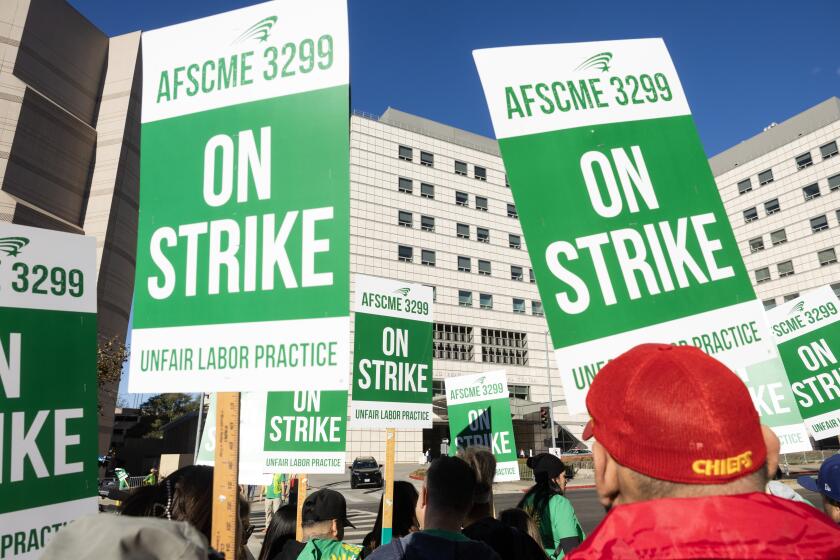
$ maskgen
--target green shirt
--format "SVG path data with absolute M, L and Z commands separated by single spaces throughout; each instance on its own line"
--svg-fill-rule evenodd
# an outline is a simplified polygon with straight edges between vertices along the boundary
M 523 509 L 536 521 L 545 551 L 551 557 L 562 539 L 576 536 L 582 542 L 585 535 L 576 516 L 574 509 L 570 501 L 558 494 L 551 497 L 541 511 L 536 511 L 534 505 L 534 495 L 528 496 L 525 501 Z M 565 555 L 561 553 L 557 557 L 561 558 Z
M 356 560 L 360 557 L 361 547 L 334 540 L 315 538 L 307 542 L 304 548 L 298 556 L 298 560 Z
M 273 474 L 272 483 L 265 487 L 265 495 L 266 499 L 274 499 L 283 497 L 283 487 L 286 481 L 286 474 Z

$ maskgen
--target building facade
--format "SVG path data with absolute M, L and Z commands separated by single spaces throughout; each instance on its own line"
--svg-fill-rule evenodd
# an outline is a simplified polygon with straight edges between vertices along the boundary
M 779 124 L 772 125 L 759 134 L 711 158 L 710 163 L 737 241 L 758 296 L 769 309 L 809 289 L 829 285 L 840 295 L 840 265 L 837 260 L 840 249 L 840 156 L 840 99 L 833 97 Z
M 434 358 L 435 428 L 429 431 L 398 431 L 397 462 L 416 462 L 426 448 L 436 454 L 448 437 L 443 381 L 446 377 L 503 369 L 507 370 L 518 449 L 543 449 L 550 440 L 547 431 L 539 426 L 539 408 L 549 401 L 549 374 L 552 381 L 555 420 L 567 446 L 576 444 L 587 417 L 569 416 L 548 340 L 546 324 L 527 249 L 496 141 L 389 108 L 381 117 L 359 114 L 351 116 L 351 291 L 355 274 L 382 276 L 431 286 L 434 291 Z M 384 456 L 383 431 L 349 430 L 347 459 L 362 455 Z
M 0 221 L 92 236 L 97 238 L 98 291 L 97 305 L 100 336 L 125 340 L 134 282 L 139 176 L 139 121 L 140 111 L 139 32 L 109 38 L 63 0 L 5 0 L 0 3 Z M 99 425 L 100 454 L 106 452 L 112 432 L 116 384 L 111 385 L 99 396 L 102 409 Z

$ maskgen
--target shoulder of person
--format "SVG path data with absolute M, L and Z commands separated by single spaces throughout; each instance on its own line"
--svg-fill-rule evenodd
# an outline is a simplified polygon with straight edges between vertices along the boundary
M 294 540 L 289 540 L 284 545 L 280 552 L 274 556 L 271 560 L 296 560 L 305 547 L 305 544 Z

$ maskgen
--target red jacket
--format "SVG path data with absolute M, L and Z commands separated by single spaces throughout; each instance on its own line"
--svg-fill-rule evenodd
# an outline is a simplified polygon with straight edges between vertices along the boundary
M 663 499 L 616 506 L 585 541 L 568 556 L 567 560 L 608 559 L 774 559 L 840 559 L 840 528 L 821 512 L 811 506 L 760 493 L 742 495 Z

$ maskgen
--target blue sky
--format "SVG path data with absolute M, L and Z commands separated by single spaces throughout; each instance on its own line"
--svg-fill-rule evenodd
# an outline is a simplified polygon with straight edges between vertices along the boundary
M 840 51 L 837 46 L 839 16 L 837 0 L 816 0 L 803 4 L 773 0 L 751 2 L 734 0 L 683 2 L 652 0 L 644 2 L 571 2 L 558 0 L 535 2 L 484 0 L 425 0 L 417 3 L 395 0 L 350 0 L 352 108 L 378 114 L 389 106 L 492 137 L 493 132 L 470 51 L 484 47 L 663 36 L 679 72 L 708 155 L 715 154 L 756 134 L 773 121 L 779 122 L 840 92 Z M 82 13 L 109 35 L 155 28 L 237 8 L 254 2 L 211 0 L 146 0 L 130 2 L 107 0 L 70 0 Z

